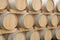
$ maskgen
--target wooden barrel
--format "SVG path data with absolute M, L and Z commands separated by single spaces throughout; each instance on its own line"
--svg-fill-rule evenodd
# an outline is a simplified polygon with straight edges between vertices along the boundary
M 33 30 L 26 33 L 27 40 L 40 40 L 40 36 L 38 31 Z
M 23 28 L 32 28 L 34 24 L 34 20 L 33 16 L 27 13 L 24 14 L 19 16 L 19 26 Z
M 0 40 L 5 40 L 5 39 L 3 35 L 0 35 Z
M 60 15 L 58 15 L 59 23 L 60 26 Z
M 8 1 L 6 0 L 0 0 L 0 10 L 5 9 L 7 7 Z
M 11 8 L 17 10 L 25 10 L 27 5 L 27 0 L 8 0 L 8 2 Z
M 50 30 L 46 29 L 44 29 L 44 30 L 40 32 L 41 36 L 41 40 L 51 40 L 52 38 L 52 34 Z
M 40 0 L 27 0 L 27 5 L 29 6 L 27 6 L 29 10 L 35 11 L 39 11 L 41 9 L 42 5 L 42 1 Z
M 46 27 L 48 21 L 46 16 L 42 14 L 38 14 L 37 16 L 36 14 L 36 18 L 35 21 L 36 19 L 35 23 L 36 21 L 36 26 L 41 27 Z
M 16 29 L 15 28 L 17 25 L 17 18 L 14 14 L 8 13 L 4 13 L 6 14 L 2 14 L 0 17 L 0 28 L 10 30 Z
M 60 39 L 60 29 L 59 28 L 55 28 L 57 29 L 54 29 L 53 34 L 53 39 Z
M 52 26 L 57 27 L 59 20 L 57 16 L 58 15 L 52 14 L 49 16 L 49 25 Z
M 58 10 L 60 13 L 60 0 L 53 0 L 54 2 L 54 4 L 57 12 Z
M 50 12 L 54 10 L 54 4 L 53 0 L 42 0 L 43 9 L 42 7 L 42 9 L 46 11 L 49 11 Z
M 25 34 L 20 32 L 17 32 L 13 33 L 8 36 L 8 40 L 26 40 L 25 35 Z

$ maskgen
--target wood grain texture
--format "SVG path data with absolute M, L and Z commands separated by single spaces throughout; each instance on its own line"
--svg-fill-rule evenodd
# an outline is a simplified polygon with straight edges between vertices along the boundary
M 27 10 L 19 11 L 13 9 L 9 9 L 9 11 L 13 14 L 24 14 L 26 11 Z
M 57 26 L 59 22 L 59 20 L 57 16 L 58 15 L 52 14 L 48 17 L 49 19 L 49 25 L 52 26 L 57 27 Z
M 40 40 L 40 36 L 38 31 L 33 30 L 26 33 L 27 40 Z
M 50 12 L 54 10 L 54 4 L 53 0 L 42 0 L 42 5 L 43 5 L 42 9 L 45 11 L 49 11 Z
M 53 30 L 53 39 L 60 39 L 60 29 L 58 28 L 57 28 Z
M 17 10 L 22 10 L 26 9 L 27 4 L 27 0 L 8 0 L 10 7 L 11 8 Z
M 17 31 L 16 32 L 9 35 L 8 40 L 26 40 L 25 35 L 24 33 L 21 33 Z
M 58 10 L 60 13 L 60 2 L 58 2 Z
M 0 0 L 0 10 L 5 9 L 7 7 L 8 3 L 8 1 L 6 0 Z
M 46 15 L 43 15 L 42 13 L 35 16 L 35 24 L 36 26 L 45 28 L 48 22 Z
M 54 1 L 55 11 L 60 12 L 60 0 L 52 0 Z
M 33 16 L 27 13 L 19 16 L 19 26 L 25 28 L 32 28 L 34 24 L 34 20 Z
M 6 13 L 4 15 L 3 13 L 0 17 L 0 28 L 10 30 L 16 29 L 15 28 L 17 25 L 17 18 L 14 14 Z
M 41 38 L 41 40 L 51 40 L 52 39 L 52 35 L 51 31 L 46 28 L 40 32 Z
M 42 1 L 40 0 L 27 0 L 27 8 L 32 11 L 39 11 L 42 7 Z
M 17 31 L 17 29 L 10 30 L 6 30 L 0 29 L 0 34 L 6 34 L 13 33 Z

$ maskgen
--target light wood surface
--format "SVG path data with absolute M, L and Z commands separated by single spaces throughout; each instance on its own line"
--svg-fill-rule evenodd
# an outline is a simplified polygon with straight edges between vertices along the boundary
M 33 30 L 26 33 L 27 40 L 40 40 L 40 36 L 38 31 Z
M 60 13 L 60 2 L 58 2 L 58 10 Z
M 6 0 L 0 0 L 0 10 L 5 9 L 7 7 L 8 1 Z
M 6 30 L 0 29 L 0 34 L 5 34 L 14 33 L 14 32 L 18 30 L 16 29 L 15 29 L 8 31 L 10 30 Z
M 54 5 L 53 0 L 42 0 L 42 2 L 43 8 L 41 8 L 45 11 L 49 11 L 50 12 L 54 10 Z
M 56 39 L 60 39 L 60 29 L 58 28 L 57 28 L 53 30 L 53 38 Z
M 41 13 L 41 9 L 40 11 L 34 11 L 28 10 L 26 11 L 30 14 L 37 14 Z
M 6 14 L 2 14 L 0 17 L 0 28 L 10 30 L 16 29 L 15 28 L 17 25 L 17 18 L 14 14 L 8 13 L 4 13 Z
M 27 14 L 20 15 L 19 18 L 19 26 L 25 28 L 32 28 L 34 24 L 34 20 L 32 15 L 25 13 Z
M 27 4 L 27 0 L 8 0 L 10 7 L 11 8 L 17 10 L 22 10 L 26 9 Z
M 26 40 L 25 35 L 24 33 L 21 33 L 17 31 L 16 32 L 9 35 L 8 40 Z
M 25 10 L 21 11 L 17 11 L 13 9 L 10 9 L 10 12 L 14 14 L 23 14 L 27 11 Z
M 52 26 L 57 27 L 57 26 L 59 22 L 59 20 L 57 16 L 58 15 L 52 14 L 49 16 L 49 25 Z
M 26 28 L 21 28 L 17 29 L 21 32 L 25 32 L 34 30 L 33 29 L 33 26 L 32 28 L 24 29 Z
M 59 12 L 60 12 L 60 0 L 53 0 L 54 2 L 55 10 Z
M 52 35 L 51 31 L 46 28 L 47 29 L 45 29 L 40 32 L 41 38 L 41 40 L 51 40 L 52 39 Z
M 35 20 L 35 24 L 36 26 L 45 28 L 48 22 L 46 15 L 41 14 L 37 14 L 39 15 L 36 15 Z
M 40 0 L 27 0 L 27 8 L 32 11 L 39 11 L 42 7 L 42 1 Z

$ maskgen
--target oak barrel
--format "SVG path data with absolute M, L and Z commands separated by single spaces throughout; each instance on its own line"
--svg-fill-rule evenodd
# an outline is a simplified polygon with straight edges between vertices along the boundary
M 38 31 L 34 30 L 30 31 L 26 33 L 27 40 L 40 40 L 40 36 Z
M 42 1 L 40 0 L 27 0 L 27 8 L 32 11 L 39 11 L 42 7 Z
M 41 36 L 41 40 L 51 40 L 52 38 L 52 32 L 48 29 L 46 28 L 40 32 Z
M 25 34 L 21 32 L 16 31 L 16 32 L 11 34 L 8 36 L 8 40 L 26 40 Z
M 38 16 L 37 14 L 35 18 L 36 22 L 35 20 L 36 26 L 41 27 L 46 27 L 48 21 L 46 15 L 40 14 L 38 14 Z
M 55 28 L 57 29 L 54 29 L 53 34 L 53 39 L 60 39 L 60 29 L 59 28 Z
M 57 16 L 58 15 L 52 14 L 49 16 L 49 25 L 52 26 L 57 27 L 59 20 Z
M 5 13 L 1 15 L 0 18 L 0 28 L 8 30 L 12 30 L 16 28 L 15 27 L 17 26 L 17 17 L 13 14 L 9 13 Z
M 19 26 L 23 28 L 32 28 L 34 24 L 34 19 L 32 15 L 27 13 L 24 14 L 19 16 Z
M 10 6 L 10 8 L 17 10 L 25 10 L 27 5 L 27 0 L 8 0 L 8 2 Z
M 45 11 L 49 11 L 50 12 L 54 10 L 54 4 L 53 0 L 42 0 L 42 4 L 43 8 L 41 8 Z
M 53 0 L 54 2 L 55 7 L 56 11 L 60 12 L 60 0 Z

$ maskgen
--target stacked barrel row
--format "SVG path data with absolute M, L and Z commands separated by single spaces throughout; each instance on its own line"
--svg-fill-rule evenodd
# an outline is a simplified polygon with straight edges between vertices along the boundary
M 0 0 L 0 11 L 2 11 L 6 9 L 7 9 L 8 12 L 6 12 L 0 15 L 0 29 L 4 30 L 8 30 L 8 31 L 12 30 L 13 31 L 16 27 L 17 29 L 17 31 L 13 33 L 5 34 L 0 34 L 0 40 L 60 40 L 60 27 L 59 29 L 60 25 L 59 27 L 60 23 L 60 13 L 59 15 L 55 15 L 59 13 L 55 13 L 57 12 L 55 11 L 60 12 L 60 0 Z M 16 10 L 13 12 L 17 11 L 21 12 L 22 11 L 26 11 L 22 13 L 24 14 L 12 14 L 10 10 Z M 33 29 L 28 31 L 20 32 L 19 28 L 23 28 L 28 30 L 29 29 L 33 28 Z M 35 30 L 35 27 L 40 28 L 45 28 L 40 30 Z M 48 30 L 48 25 L 49 27 L 50 28 L 50 27 L 53 28 L 54 26 L 54 29 L 49 29 Z M 38 12 L 39 10 L 39 13 L 35 14 L 32 13 L 33 12 Z M 44 13 L 48 13 L 49 12 L 51 13 L 48 15 Z M 32 11 L 31 14 L 30 13 L 29 11 Z
M 17 31 L 15 33 L 9 34 L 0 35 L 0 40 L 60 40 L 60 29 L 59 28 L 53 29 L 55 30 L 50 30 L 46 28 L 44 30 L 36 31 L 37 30 L 32 30 L 27 32 L 23 32 Z
M 60 0 L 7 0 L 3 1 L 5 0 L 0 0 L 0 10 L 4 10 L 5 9 L 10 10 L 10 9 L 18 11 L 22 11 L 26 10 L 29 11 L 27 10 L 34 11 L 38 11 L 42 10 L 45 11 L 49 11 L 50 12 L 55 10 L 56 11 L 60 12 Z
M 42 28 L 46 28 L 48 26 L 46 25 L 54 27 L 58 27 L 59 24 L 60 26 L 60 16 L 58 15 L 53 14 L 47 15 L 42 14 L 42 13 L 35 15 L 29 14 L 27 11 L 26 13 L 21 15 L 17 15 L 9 13 L 5 13 L 0 16 L 0 28 L 4 29 L 11 30 L 15 29 L 16 27 L 19 28 L 28 28 L 28 29 L 36 26 L 37 27 Z
M 33 30 L 26 32 L 20 32 L 19 30 L 14 33 L 10 34 L 5 34 L 7 35 L 3 37 L 1 34 L 1 40 L 50 40 L 54 39 L 52 40 L 59 39 L 60 40 L 60 28 L 59 30 L 58 25 L 60 25 L 60 16 L 59 15 L 55 15 L 54 13 L 49 15 L 45 15 L 42 13 L 40 13 L 36 15 L 28 14 L 30 13 L 26 12 L 23 14 L 17 15 L 7 12 L 1 15 L 0 16 L 0 28 L 4 30 L 14 30 L 16 28 L 27 28 L 27 29 L 37 26 L 35 27 L 44 28 L 43 30 L 38 31 L 33 29 Z M 50 30 L 47 28 L 47 24 L 48 25 L 51 27 L 56 27 L 56 29 Z M 5 37 L 7 38 L 4 38 Z

